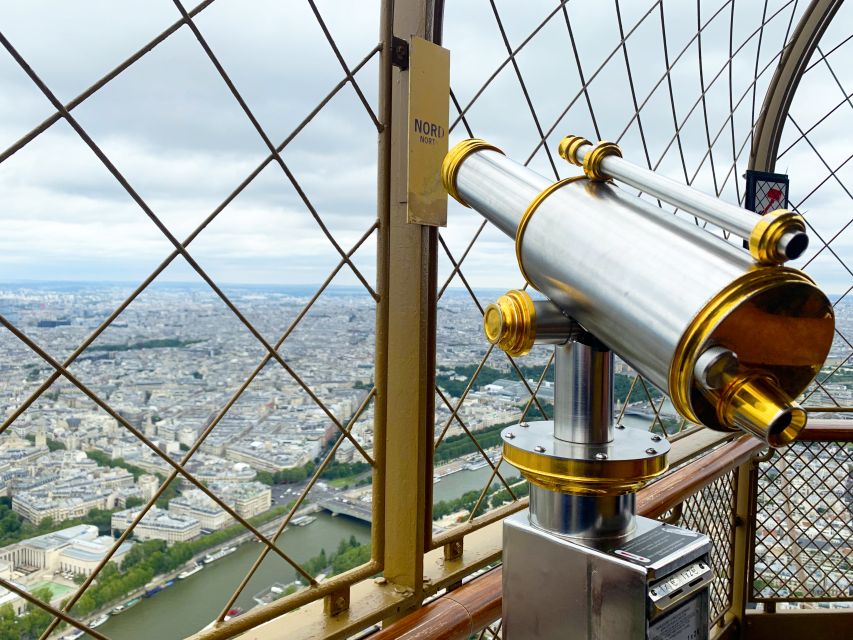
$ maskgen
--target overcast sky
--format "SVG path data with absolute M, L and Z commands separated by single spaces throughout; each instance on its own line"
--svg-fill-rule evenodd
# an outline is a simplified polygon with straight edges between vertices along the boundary
M 183 27 L 72 112 L 172 232 L 181 240 L 268 156 L 266 148 L 188 28 Z M 171 245 L 63 120 L 0 165 L 0 282 L 25 279 L 142 280 L 171 252 Z M 307 2 L 217 0 L 197 16 L 196 23 L 275 145 L 279 144 L 344 75 Z M 66 103 L 180 17 L 171 0 L 53 2 L 0 2 L 0 29 L 62 101 Z M 217 281 L 234 283 L 318 283 L 339 260 L 278 165 L 272 164 L 190 245 L 190 251 Z M 346 251 L 376 219 L 376 129 L 353 89 L 346 85 L 286 149 L 283 158 L 337 240 Z M 580 83 L 563 14 L 559 11 L 517 58 L 542 128 L 553 128 L 550 149 L 568 132 L 595 138 L 587 104 L 581 97 L 558 123 L 558 118 L 579 92 Z M 670 63 L 688 46 L 670 76 L 688 174 L 703 190 L 714 190 L 701 103 L 683 124 L 700 93 L 695 4 L 669 1 L 663 4 Z M 660 12 L 656 7 L 626 41 L 638 102 L 648 99 L 641 118 L 651 161 L 669 175 L 684 181 L 678 146 L 667 147 L 675 130 L 666 81 L 651 93 L 665 70 Z M 444 44 L 452 51 L 452 85 L 463 106 L 508 56 L 488 0 L 447 0 Z M 733 101 L 743 100 L 734 117 L 735 145 L 740 150 L 753 118 L 752 80 L 777 54 L 791 23 L 806 3 L 770 1 L 767 16 L 780 11 L 763 32 L 760 54 L 753 32 L 760 24 L 763 2 L 736 3 L 732 41 L 739 50 L 731 69 Z M 474 133 L 501 146 L 512 158 L 527 161 L 539 138 L 512 66 L 507 64 L 467 114 Z M 724 7 L 703 33 L 701 45 L 710 137 L 726 127 L 714 146 L 714 168 L 720 185 L 732 164 L 728 74 L 730 5 L 722 1 L 702 3 L 702 23 Z M 54 111 L 7 52 L 0 50 L 0 146 L 4 150 Z M 805 131 L 853 90 L 852 43 L 829 55 L 838 82 L 823 63 L 816 65 L 805 77 L 791 114 Z M 590 77 L 619 44 L 619 27 L 613 2 L 571 1 L 568 12 L 586 76 Z M 377 44 L 378 1 L 318 2 L 319 9 L 349 66 L 354 66 Z M 633 109 L 623 53 L 618 49 L 591 84 L 590 97 L 603 138 L 616 139 L 630 122 Z M 505 287 L 519 284 L 511 241 L 492 229 L 483 233 L 464 266 L 474 286 Z M 810 222 L 827 241 L 851 218 L 851 197 L 832 179 L 802 206 Z M 796 204 L 830 174 L 803 141 L 782 157 L 776 169 L 791 172 L 791 198 Z M 843 105 L 808 137 L 835 170 L 848 156 L 852 103 Z M 558 4 L 554 1 L 503 2 L 496 3 L 511 46 L 516 47 Z M 442 231 L 453 252 L 462 252 L 479 224 L 478 215 L 452 203 L 448 229 Z M 808 268 L 830 292 L 843 292 L 853 284 L 853 277 L 825 250 Z M 853 11 L 844 6 L 821 46 L 826 53 L 847 36 Z M 620 142 L 627 157 L 642 165 L 646 160 L 636 120 Z M 356 75 L 359 83 L 375 111 L 378 70 L 376 57 Z M 620 4 L 624 29 L 628 33 L 655 2 L 636 0 Z M 375 248 L 369 241 L 353 258 L 369 279 L 375 277 Z M 747 147 L 728 178 L 722 196 L 732 201 L 748 159 Z M 192 281 L 198 278 L 179 258 L 161 277 L 165 280 Z M 853 256 L 853 231 L 848 229 L 832 244 L 842 261 Z M 756 111 L 776 64 L 771 64 L 757 82 Z M 542 148 L 530 163 L 536 170 L 554 177 Z M 838 173 L 840 181 L 853 186 L 853 166 L 844 165 Z M 344 270 L 335 282 L 355 284 L 354 275 Z M 782 149 L 798 136 L 788 125 Z M 451 143 L 467 134 L 459 126 L 451 136 Z M 449 261 L 441 258 L 441 273 L 449 273 Z M 559 166 L 562 176 L 572 173 L 572 167 Z M 821 246 L 813 236 L 811 255 Z

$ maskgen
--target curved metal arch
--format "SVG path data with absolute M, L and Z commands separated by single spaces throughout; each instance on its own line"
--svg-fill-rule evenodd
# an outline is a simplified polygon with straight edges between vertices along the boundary
M 803 73 L 822 37 L 838 10 L 843 5 L 843 0 L 812 0 L 810 5 L 803 14 L 782 56 L 769 86 L 758 118 L 754 126 L 754 137 L 749 160 L 748 169 L 773 172 L 783 129 L 786 121 L 789 109 Z

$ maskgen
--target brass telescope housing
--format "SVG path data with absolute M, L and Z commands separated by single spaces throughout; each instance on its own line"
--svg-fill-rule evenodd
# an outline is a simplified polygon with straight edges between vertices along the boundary
M 617 146 L 569 136 L 560 145 L 560 154 L 584 169 L 585 174 L 554 183 L 507 158 L 491 144 L 468 139 L 449 152 L 441 169 L 446 190 L 465 205 L 475 209 L 515 240 L 519 267 L 530 285 L 543 293 L 563 314 L 595 336 L 670 397 L 677 412 L 689 420 L 719 431 L 745 430 L 776 448 L 792 442 L 806 423 L 806 414 L 794 401 L 817 375 L 831 347 L 835 319 L 830 301 L 805 273 L 782 265 L 806 248 L 805 225 L 797 214 L 781 211 L 762 216 L 719 201 L 682 185 L 672 186 L 651 172 L 626 162 Z M 528 352 L 539 336 L 535 302 L 525 293 L 514 290 L 486 309 L 484 326 L 488 340 L 515 356 Z M 699 227 L 650 205 L 616 186 L 623 174 L 626 182 L 686 210 L 693 206 L 704 218 L 748 240 L 749 253 Z M 702 367 L 710 349 L 724 352 L 729 365 L 722 376 Z

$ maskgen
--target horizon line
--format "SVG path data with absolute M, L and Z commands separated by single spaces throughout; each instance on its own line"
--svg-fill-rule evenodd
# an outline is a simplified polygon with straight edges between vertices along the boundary
M 48 284 L 57 284 L 72 285 L 76 284 L 99 285 L 117 285 L 138 286 L 139 282 L 135 280 L 79 280 L 75 279 L 63 280 L 20 279 L 16 280 L 0 280 L 0 288 L 7 285 Z M 223 286 L 242 287 L 298 287 L 318 289 L 322 283 L 262 283 L 240 282 L 223 282 L 217 283 Z M 211 289 L 206 282 L 176 280 L 159 281 L 155 280 L 147 285 L 145 289 L 157 285 L 190 286 Z M 347 284 L 341 284 L 329 283 L 325 289 L 351 289 L 360 290 L 369 295 L 369 293 L 361 283 Z M 482 290 L 506 291 L 506 287 L 486 286 L 479 286 L 472 285 L 472 288 Z M 829 297 L 842 299 L 848 292 L 841 293 L 833 292 L 823 292 Z M 467 292 L 466 286 L 448 286 L 447 290 Z

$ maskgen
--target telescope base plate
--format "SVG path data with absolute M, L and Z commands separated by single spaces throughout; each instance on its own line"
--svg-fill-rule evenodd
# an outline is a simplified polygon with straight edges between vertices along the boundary
M 504 459 L 521 471 L 522 475 L 532 483 L 548 490 L 581 495 L 620 495 L 637 491 L 651 479 L 663 473 L 667 467 L 666 457 L 670 447 L 668 441 L 660 435 L 634 428 L 616 428 L 612 442 L 597 444 L 586 444 L 563 441 L 555 437 L 553 420 L 517 424 L 501 431 Z

